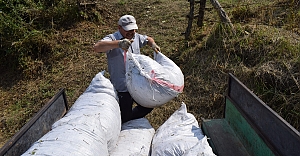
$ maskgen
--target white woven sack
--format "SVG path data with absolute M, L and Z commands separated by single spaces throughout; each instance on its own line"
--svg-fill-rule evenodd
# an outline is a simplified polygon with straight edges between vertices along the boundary
M 89 156 L 99 155 L 108 156 L 108 152 L 106 139 L 104 131 L 101 127 L 100 120 L 100 115 L 85 115 L 87 116 L 72 118 L 74 117 L 65 117 L 58 121 L 53 124 L 52 130 L 47 133 L 41 138 L 32 145 L 26 152 L 22 154 L 22 156 L 43 155 L 49 155 L 70 156 L 68 155 L 76 156 L 80 156 L 84 155 Z
M 105 71 L 100 71 L 102 72 L 97 73 L 84 93 L 105 93 L 112 96 L 118 100 L 118 97 L 116 93 L 115 89 L 110 80 L 105 77 L 104 76 Z
M 66 116 L 71 115 L 80 115 L 95 114 L 97 113 L 101 115 L 100 122 L 101 120 L 101 126 L 105 133 L 109 152 L 116 147 L 116 145 L 121 128 L 121 119 L 119 105 L 116 99 L 109 95 L 104 93 L 83 93 L 75 102 L 66 115 Z
M 182 103 L 181 107 L 171 115 L 165 123 L 159 127 L 154 135 L 152 142 L 152 151 L 151 156 L 181 156 L 185 154 L 185 156 L 193 156 L 192 154 L 197 153 L 201 153 L 208 156 L 214 155 L 212 149 L 209 145 L 202 132 L 195 117 L 191 113 L 187 113 L 186 104 Z M 192 148 L 198 145 L 206 147 L 202 148 Z M 190 150 L 190 155 L 189 154 L 188 154 Z
M 152 138 L 155 132 L 154 128 L 150 125 L 149 121 L 145 118 L 141 118 L 139 119 L 131 120 L 123 124 L 122 127 L 117 144 L 117 146 L 110 154 L 110 156 L 148 156 L 150 151 L 151 144 Z
M 209 144 L 206 135 L 205 137 L 198 141 L 196 145 L 191 148 L 184 153 L 183 156 L 216 156 L 212 151 L 212 149 Z
M 121 119 L 119 106 L 116 93 L 113 86 L 109 80 L 103 76 L 104 72 L 100 72 L 95 76 L 87 89 L 75 102 L 65 116 L 52 125 L 52 130 L 45 135 L 30 148 L 24 155 L 38 153 L 42 155 L 104 155 L 108 155 L 110 151 L 115 148 L 121 128 Z
M 183 91 L 184 83 L 184 77 L 182 72 L 180 68 L 171 60 L 167 57 L 161 53 L 154 53 L 154 60 L 147 56 L 128 52 L 126 56 L 126 84 L 129 92 L 135 101 L 139 104 L 145 107 L 152 108 L 160 106 L 166 103 L 176 97 Z
M 97 73 L 92 80 L 89 86 L 86 90 L 75 102 L 66 115 L 82 115 L 98 113 L 101 114 L 101 126 L 105 133 L 106 138 L 108 146 L 108 150 L 109 152 L 116 147 L 116 145 L 121 128 L 121 118 L 119 105 L 117 96 L 114 88 L 110 80 L 103 76 L 104 71 Z

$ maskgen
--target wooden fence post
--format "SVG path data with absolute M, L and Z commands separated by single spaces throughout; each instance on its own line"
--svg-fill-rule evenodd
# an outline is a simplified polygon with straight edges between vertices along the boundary
M 218 0 L 210 0 L 211 3 L 215 9 L 216 9 L 221 20 L 221 22 L 228 24 L 231 28 L 231 29 L 234 34 L 236 33 L 232 23 L 231 22 L 229 18 L 224 10 L 221 6 Z M 190 1 L 190 11 L 188 17 L 188 25 L 184 34 L 185 34 L 185 39 L 188 40 L 191 32 L 193 20 L 194 18 L 194 8 L 195 0 L 188 0 L 189 3 Z M 201 27 L 203 26 L 204 12 L 205 12 L 206 0 L 199 0 L 201 1 L 196 1 L 196 3 L 200 3 L 199 13 L 198 18 L 197 24 L 200 28 Z
M 204 26 L 203 25 L 204 15 L 206 3 L 206 0 L 200 0 L 200 5 L 198 18 L 197 25 L 200 27 Z
M 194 15 L 194 5 L 195 1 L 193 0 L 188 0 L 190 3 L 190 12 L 188 16 L 189 20 L 188 19 L 188 24 L 185 34 L 185 39 L 189 39 L 189 38 L 191 31 L 193 21 Z
M 230 20 L 223 8 L 221 7 L 220 3 L 216 0 L 210 0 L 213 6 L 217 11 L 220 18 L 222 22 L 229 24 L 229 25 L 234 33 L 235 33 L 235 31 L 233 25 Z

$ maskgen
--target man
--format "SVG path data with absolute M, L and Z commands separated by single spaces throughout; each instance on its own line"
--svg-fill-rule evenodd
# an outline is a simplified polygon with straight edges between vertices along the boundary
M 108 69 L 110 76 L 111 81 L 118 93 L 121 114 L 122 124 L 130 120 L 144 117 L 154 109 L 152 108 L 147 108 L 137 104 L 137 106 L 132 109 L 133 103 L 134 101 L 127 89 L 126 84 L 124 55 L 128 51 L 137 54 L 141 54 L 140 50 L 143 46 L 148 45 L 157 52 L 160 51 L 160 47 L 156 45 L 154 39 L 146 35 L 137 34 L 136 30 L 138 29 L 135 18 L 131 15 L 124 15 L 119 19 L 118 24 L 118 31 L 112 34 L 107 35 L 101 40 L 97 42 L 94 46 L 94 52 L 106 52 L 108 65 Z

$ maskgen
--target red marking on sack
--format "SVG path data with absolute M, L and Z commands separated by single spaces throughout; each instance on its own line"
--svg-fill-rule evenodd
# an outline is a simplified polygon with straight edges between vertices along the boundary
M 128 51 L 124 50 L 124 64 L 126 64 L 126 52 Z M 125 67 L 126 69 L 126 66 Z
M 153 69 L 151 72 L 151 77 L 152 79 L 150 80 L 157 82 L 158 84 L 166 86 L 176 91 L 181 92 L 183 91 L 184 85 L 180 86 L 177 86 L 173 84 L 167 82 L 160 79 L 156 78 L 156 74 Z

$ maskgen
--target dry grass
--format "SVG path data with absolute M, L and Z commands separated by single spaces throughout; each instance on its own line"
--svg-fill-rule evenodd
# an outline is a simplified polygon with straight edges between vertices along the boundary
M 197 28 L 194 23 L 190 41 L 186 41 L 182 34 L 185 30 L 187 25 L 186 15 L 189 11 L 189 2 L 182 0 L 135 0 L 131 1 L 123 0 L 112 0 L 99 3 L 95 8 L 82 9 L 86 20 L 75 23 L 68 29 L 56 30 L 52 37 L 53 55 L 49 57 L 51 64 L 42 64 L 40 68 L 32 68 L 39 70 L 30 78 L 24 79 L 17 71 L 7 70 L 1 71 L 0 105 L 1 109 L 0 116 L 0 146 L 11 137 L 61 88 L 66 88 L 67 98 L 70 107 L 87 87 L 96 73 L 107 69 L 105 54 L 94 54 L 92 48 L 93 43 L 110 33 L 114 32 L 117 28 L 116 24 L 119 17 L 124 14 L 132 14 L 137 18 L 139 26 L 138 33 L 144 33 L 153 37 L 164 53 L 180 66 L 185 76 L 185 85 L 184 92 L 175 99 L 156 109 L 147 116 L 154 128 L 158 128 L 173 112 L 179 108 L 182 102 L 186 103 L 189 112 L 195 115 L 199 122 L 201 117 L 206 118 L 218 118 L 222 117 L 227 80 L 227 74 L 230 72 L 234 74 L 261 98 L 293 126 L 299 130 L 300 126 L 300 90 L 299 86 L 300 72 L 300 50 L 299 24 L 299 13 L 291 18 L 285 8 L 290 2 L 281 3 L 270 1 L 264 2 L 263 8 L 259 5 L 252 5 L 248 7 L 230 7 L 226 8 L 238 34 L 232 34 L 226 26 L 218 23 L 218 17 L 213 9 L 209 9 L 205 15 L 204 28 Z M 98 22 L 93 21 L 88 14 L 97 12 Z M 152 53 L 150 48 L 144 48 L 143 52 L 148 56 Z M 234 5 L 238 6 L 245 3 L 240 4 L 219 1 L 225 5 Z M 283 5 L 277 8 L 279 4 Z

